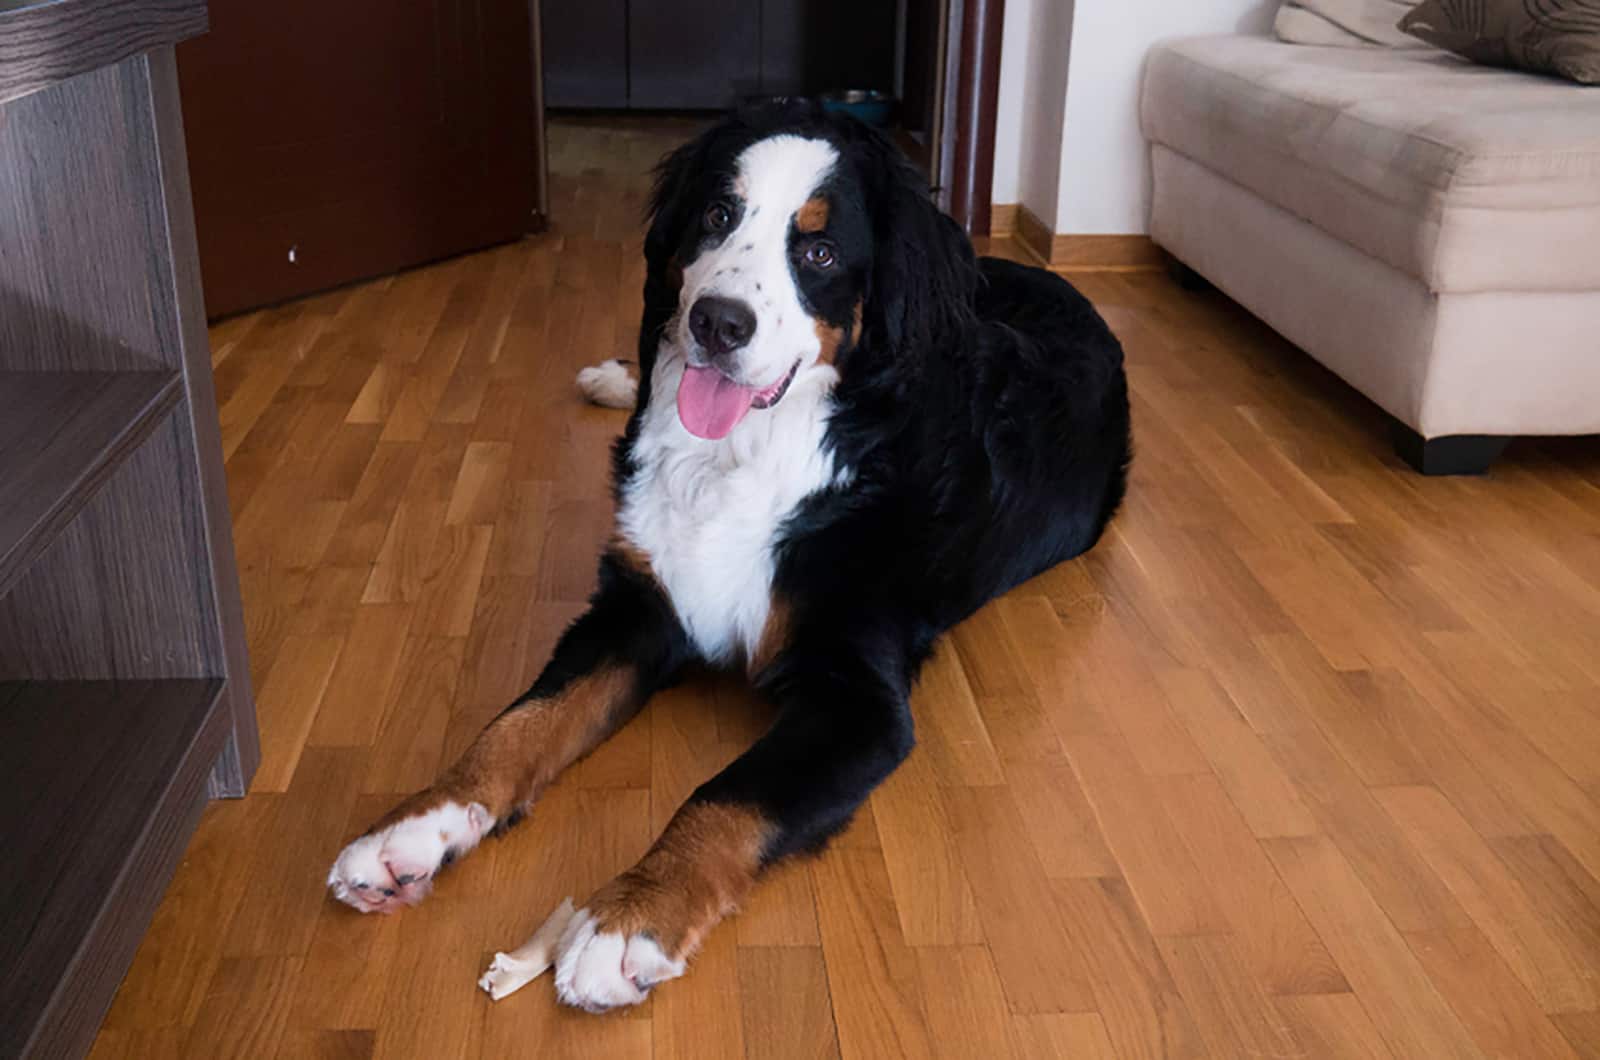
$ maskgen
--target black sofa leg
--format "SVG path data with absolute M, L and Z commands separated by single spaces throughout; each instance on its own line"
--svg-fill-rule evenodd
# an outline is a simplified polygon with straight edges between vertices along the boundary
M 1428 476 L 1474 475 L 1484 474 L 1512 440 L 1505 436 L 1459 435 L 1426 439 L 1406 425 L 1395 422 L 1394 427 L 1395 448 L 1399 456 L 1415 470 Z
M 1170 277 L 1181 289 L 1193 293 L 1204 293 L 1214 289 L 1213 285 L 1202 275 L 1175 257 L 1169 254 L 1167 258 L 1167 270 Z

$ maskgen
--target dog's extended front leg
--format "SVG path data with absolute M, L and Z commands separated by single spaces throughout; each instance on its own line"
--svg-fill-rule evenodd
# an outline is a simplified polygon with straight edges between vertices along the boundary
M 556 948 L 556 988 L 562 1001 L 593 1011 L 640 1002 L 654 984 L 679 976 L 706 934 L 742 901 L 763 869 L 793 852 L 815 849 L 844 826 L 867 796 L 908 755 L 914 739 L 907 701 L 910 668 L 892 654 L 875 656 L 858 645 L 834 642 L 811 651 L 790 649 L 761 684 L 781 705 L 779 720 L 752 748 L 698 790 L 676 813 L 659 839 L 638 864 L 596 892 L 573 917 Z
M 475 847 L 486 834 L 515 820 L 556 776 L 631 718 L 650 695 L 682 665 L 691 651 L 680 625 L 655 581 L 620 553 L 608 553 L 601 561 L 600 584 L 587 611 L 564 634 L 538 680 L 526 694 L 486 726 L 468 750 L 429 788 L 408 798 L 340 852 L 327 881 L 336 897 L 363 912 L 391 912 L 425 898 L 439 868 Z

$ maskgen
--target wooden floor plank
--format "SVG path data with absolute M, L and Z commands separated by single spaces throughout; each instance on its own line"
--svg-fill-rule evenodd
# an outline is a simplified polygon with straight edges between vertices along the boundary
M 1549 1016 L 1541 1010 L 1536 999 L 1482 932 L 1463 915 L 1455 916 L 1443 927 L 1406 934 L 1406 941 L 1426 973 L 1487 1056 L 1526 1055 L 1567 1058 L 1571 1053 Z
M 1600 1013 L 1590 1012 L 1586 1013 L 1562 1014 L 1556 1015 L 1553 1019 L 1577 1054 L 1585 1060 L 1593 1060 L 1600 1057 Z
M 293 993 L 304 962 L 297 957 L 234 957 L 224 959 L 214 974 L 194 1024 L 183 1042 L 182 1055 L 227 1057 L 274 1056 L 286 1034 Z
M 905 944 L 894 912 L 892 894 L 880 851 L 843 848 L 830 857 L 815 861 L 811 867 L 819 914 L 823 948 L 841 1054 L 847 1060 L 875 1060 L 880 1057 L 929 1057 L 934 1055 L 922 998 L 916 956 Z
M 318 707 L 307 741 L 318 746 L 370 746 L 377 738 L 390 705 L 391 691 L 405 664 L 405 651 L 415 609 L 409 604 L 365 604 L 360 606 Z
M 741 992 L 741 973 L 737 933 L 733 931 L 713 932 L 694 959 L 694 975 L 659 988 L 651 996 L 654 1060 L 739 1060 L 746 1055 L 741 1006 L 728 1003 Z
M 1383 789 L 1374 794 L 1488 938 L 1547 1012 L 1594 1010 L 1597 1006 L 1594 981 L 1545 926 L 1544 917 L 1494 852 L 1437 790 L 1425 787 Z
M 1004 992 L 988 948 L 982 945 L 918 947 L 916 952 L 920 981 L 936 1055 L 954 1060 L 971 1057 L 1014 1057 L 1020 1052 Z
M 1068 752 L 1080 781 L 1101 822 L 1109 846 L 1153 930 L 1160 936 L 1224 932 L 1228 926 L 1203 872 L 1188 852 L 1178 831 L 1159 802 L 1160 782 L 1144 776 L 1119 735 L 1085 737 L 1073 742 Z
M 1202 748 L 1216 774 L 1253 834 L 1259 838 L 1305 835 L 1316 831 L 1315 820 L 1292 784 L 1220 686 L 1206 670 L 1164 669 L 1157 676 L 1174 708 Z
M 740 945 L 745 947 L 820 946 L 815 903 L 809 866 L 801 861 L 774 867 L 763 876 L 761 884 L 742 909 L 736 923 Z
M 262 731 L 262 763 L 252 783 L 252 791 L 266 792 L 286 790 L 294 774 L 339 657 L 345 645 L 344 638 L 326 635 L 287 636 L 275 656 L 275 663 L 257 697 L 258 721 Z
M 1208 1055 L 1194 1022 L 1126 885 L 1120 880 L 1083 880 L 1056 881 L 1053 885 L 1058 904 L 1077 942 L 1095 997 L 1095 1005 L 1116 1055 L 1131 1058 L 1199 1057 Z
M 195 1023 L 211 979 L 223 956 L 215 944 L 217 925 L 229 922 L 244 894 L 234 883 L 246 871 L 251 852 L 236 842 L 238 832 L 251 830 L 267 803 L 251 800 L 215 803 L 207 808 L 151 925 L 141 958 L 125 979 L 103 1024 L 105 1028 L 132 1032 L 157 1028 L 174 1028 L 181 1032 Z M 140 1043 L 132 1038 L 124 1048 L 137 1055 Z
M 1118 1056 L 1100 1016 L 1094 1013 L 1078 1014 L 1041 1014 L 1016 1016 L 1013 1024 L 1018 1044 L 1018 1056 L 1031 1060 L 1115 1060 Z
M 976 903 L 960 856 L 958 833 L 953 829 L 935 777 L 933 759 L 918 748 L 873 797 L 875 817 L 905 942 L 914 946 L 976 944 L 985 941 Z
M 1283 878 L 1328 946 L 1382 1036 L 1396 1056 L 1477 1057 L 1484 1056 L 1435 989 L 1404 940 L 1330 840 L 1317 836 L 1294 839 L 1265 840 L 1264 844 Z
M 285 873 L 285 864 L 322 865 L 328 850 L 335 850 L 352 835 L 347 827 L 368 752 L 366 748 L 307 748 L 304 752 L 286 793 L 251 795 L 262 803 L 260 825 L 252 830 L 258 841 L 249 845 L 249 860 L 233 884 L 242 891 L 238 909 L 224 931 L 217 925 L 221 951 L 228 956 L 303 956 L 309 947 L 319 913 L 327 900 L 325 871 Z
M 1197 861 L 1211 868 L 1213 891 L 1237 941 L 1237 951 L 1256 982 L 1274 995 L 1345 993 L 1349 988 L 1332 956 L 1245 825 L 1243 818 L 1216 778 L 1209 776 L 1171 778 L 1161 791 L 1162 804 Z M 1197 970 L 1207 969 L 1206 959 L 1213 954 L 1193 953 Z
M 1592 973 L 1591 955 L 1600 953 L 1600 884 L 1583 869 L 1557 840 L 1548 836 L 1520 836 L 1491 840 L 1491 846 L 1531 900 L 1544 925 L 1582 965 L 1587 974 Z
M 1294 1033 L 1257 982 L 1234 939 L 1228 934 L 1166 938 L 1159 941 L 1163 957 L 1210 1052 L 1216 1056 L 1294 1057 L 1304 1052 Z
M 1328 1060 L 1388 1060 L 1394 1056 L 1372 1025 L 1359 999 L 1352 992 L 1326 995 L 1303 995 L 1276 998 L 1275 1003 L 1307 1055 Z
M 822 952 L 819 946 L 740 946 L 738 952 L 740 996 L 745 1057 L 757 1060 L 838 1060 L 839 1051 Z
M 979 910 L 984 933 L 1013 1012 L 1085 1012 L 1095 1010 L 1094 993 L 1083 963 L 1080 946 L 1051 900 L 1050 886 L 1042 867 L 1033 857 L 1018 811 L 1005 788 L 948 789 L 944 795 L 958 849 Z

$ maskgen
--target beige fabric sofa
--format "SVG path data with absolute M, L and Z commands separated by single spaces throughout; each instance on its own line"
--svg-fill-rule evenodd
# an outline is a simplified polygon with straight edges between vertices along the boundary
M 1472 66 L 1438 51 L 1312 47 L 1236 35 L 1158 45 L 1149 58 L 1142 94 L 1142 124 L 1153 151 L 1154 195 L 1151 230 L 1154 241 L 1378 403 L 1398 421 L 1401 454 L 1429 473 L 1483 470 L 1509 436 L 1600 433 L 1600 91 L 1529 75 Z

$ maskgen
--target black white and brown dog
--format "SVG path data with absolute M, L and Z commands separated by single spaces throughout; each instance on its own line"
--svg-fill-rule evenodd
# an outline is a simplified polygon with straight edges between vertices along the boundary
M 649 228 L 636 400 L 614 364 L 585 376 L 591 395 L 635 406 L 614 452 L 615 524 L 589 608 L 564 634 L 532 689 L 498 716 L 434 786 L 407 799 L 341 852 L 328 878 L 335 896 L 360 910 L 389 912 L 424 898 L 441 868 L 524 814 L 552 780 L 638 712 L 649 697 L 691 663 L 741 669 L 779 711 L 770 731 L 683 804 L 643 860 L 592 895 L 552 943 L 560 999 L 593 1010 L 640 1002 L 655 983 L 679 976 L 708 931 L 733 911 L 770 865 L 823 846 L 913 748 L 912 687 L 937 637 L 989 599 L 1095 544 L 1122 499 L 1130 450 L 1129 407 L 1120 345 L 1087 300 L 1050 272 L 975 255 L 962 230 L 931 203 L 927 183 L 883 135 L 801 103 L 739 112 L 665 158 L 658 169 Z

